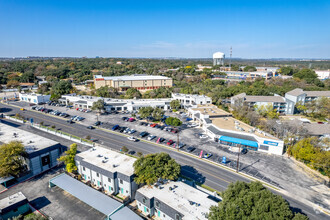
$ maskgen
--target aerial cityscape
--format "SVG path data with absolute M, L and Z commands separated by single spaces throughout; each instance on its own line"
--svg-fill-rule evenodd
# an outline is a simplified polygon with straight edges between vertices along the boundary
M 0 36 L 0 220 L 224 220 L 228 219 L 321 220 L 330 219 L 330 32 L 330 2 L 325 0 L 263 1 L 259 0 L 133 1 L 67 1 L 16 0 L 0 2 L 0 18 L 3 32 Z

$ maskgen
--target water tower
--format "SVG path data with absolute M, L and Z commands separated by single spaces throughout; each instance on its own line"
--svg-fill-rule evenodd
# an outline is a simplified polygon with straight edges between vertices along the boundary
M 213 54 L 213 65 L 224 65 L 225 54 L 221 52 L 217 52 Z

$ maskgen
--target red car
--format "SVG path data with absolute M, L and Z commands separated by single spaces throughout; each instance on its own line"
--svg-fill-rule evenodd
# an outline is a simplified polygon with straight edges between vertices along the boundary
M 175 142 L 173 140 L 169 140 L 167 143 L 167 145 L 171 145 Z
M 155 127 L 156 125 L 156 123 L 152 124 L 151 123 L 150 127 Z
M 174 129 L 170 132 L 175 133 L 179 132 L 176 130 L 178 129 Z
M 135 118 L 129 118 L 128 121 L 130 122 L 134 122 L 135 120 Z

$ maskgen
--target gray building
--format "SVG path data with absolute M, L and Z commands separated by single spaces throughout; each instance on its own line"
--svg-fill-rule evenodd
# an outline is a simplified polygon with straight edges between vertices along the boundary
M 165 184 L 157 184 L 154 186 L 145 186 L 137 190 L 135 198 L 137 202 L 137 206 L 140 211 L 146 216 L 153 217 L 156 219 L 165 220 L 191 220 L 193 219 L 206 220 L 208 215 L 209 209 L 212 205 L 217 205 L 216 201 L 212 200 L 210 195 L 203 192 L 182 182 L 169 182 Z
M 134 171 L 133 164 L 136 159 L 114 151 L 101 147 L 96 147 L 84 152 L 77 154 L 75 159 L 77 164 L 78 172 L 82 177 L 85 181 L 89 181 L 95 186 L 99 188 L 103 188 L 106 193 L 115 195 L 119 194 L 123 197 L 127 197 L 134 198 L 135 193 L 138 187 L 138 186 L 134 181 Z
M 0 123 L 0 128 L 1 132 L 0 137 L 0 142 L 5 143 L 12 141 L 20 141 L 24 146 L 27 153 L 26 157 L 24 158 L 26 165 L 27 170 L 29 171 L 31 175 L 36 175 L 57 165 L 58 163 L 57 159 L 63 151 L 63 146 L 59 143 L 50 139 L 20 129 L 7 125 L 3 123 Z

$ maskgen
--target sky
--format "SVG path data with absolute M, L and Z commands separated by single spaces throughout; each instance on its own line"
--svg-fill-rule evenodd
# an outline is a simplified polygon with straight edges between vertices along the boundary
M 96 57 L 144 57 L 210 58 L 214 52 L 221 51 L 228 57 L 232 46 L 232 56 L 238 58 L 330 58 L 330 0 L 202 0 L 198 1 L 174 0 L 133 1 L 129 0 L 122 1 L 102 0 L 87 1 L 59 0 L 0 0 L 0 57 L 51 56 L 64 57 Z

